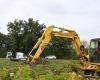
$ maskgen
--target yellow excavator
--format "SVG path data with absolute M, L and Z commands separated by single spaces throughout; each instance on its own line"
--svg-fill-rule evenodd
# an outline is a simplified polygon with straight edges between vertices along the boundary
M 81 45 L 80 39 L 77 33 L 73 30 L 66 29 L 53 26 L 48 26 L 46 29 L 42 34 L 42 35 L 38 40 L 38 41 L 28 55 L 27 62 L 31 63 L 35 63 L 35 62 L 39 57 L 43 51 L 49 43 L 54 36 L 57 37 L 61 37 L 70 39 L 72 41 L 73 45 L 74 46 L 78 56 L 79 57 L 80 65 L 81 70 L 83 70 L 85 75 L 85 77 L 100 77 L 100 63 L 92 61 L 93 55 L 93 53 L 90 54 L 88 50 L 87 52 L 82 44 Z M 94 43 L 98 42 L 95 38 L 93 41 L 92 39 L 90 45 L 91 49 L 90 47 L 90 52 L 94 50 L 93 48 L 95 47 L 96 50 L 98 48 L 94 46 L 96 45 L 96 46 L 98 45 Z M 35 54 L 34 55 L 32 54 L 33 50 L 34 50 L 37 49 Z M 54 31 L 54 29 L 59 29 L 56 31 Z M 99 47 L 98 50 L 99 52 Z

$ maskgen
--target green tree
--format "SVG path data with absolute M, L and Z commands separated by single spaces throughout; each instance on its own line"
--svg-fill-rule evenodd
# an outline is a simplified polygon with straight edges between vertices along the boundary
M 44 53 L 47 53 L 43 56 L 51 55 L 55 55 L 58 59 L 77 59 L 76 51 L 74 49 L 72 45 L 72 43 L 71 39 L 64 38 L 58 37 L 54 37 L 51 41 L 50 43 L 45 50 Z
M 15 21 L 13 22 L 9 22 L 7 26 L 8 26 L 8 31 L 9 31 L 8 35 L 9 35 L 11 39 L 12 45 L 11 49 L 15 51 L 20 51 L 26 53 L 27 53 L 31 50 L 33 46 L 36 42 L 39 37 L 40 37 L 44 27 L 46 26 L 43 24 L 39 24 L 38 20 L 36 21 L 35 21 L 31 18 L 29 18 L 28 21 L 15 19 Z
M 7 50 L 8 50 L 10 46 L 9 42 L 10 44 L 10 40 L 9 36 L 5 35 L 1 33 L 0 34 L 0 57 L 5 57 L 6 55 Z

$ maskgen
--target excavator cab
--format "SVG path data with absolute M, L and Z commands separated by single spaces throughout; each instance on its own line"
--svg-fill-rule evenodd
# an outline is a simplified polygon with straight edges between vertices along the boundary
M 90 42 L 90 60 L 91 62 L 100 63 L 100 38 L 93 38 L 95 39 L 91 39 Z

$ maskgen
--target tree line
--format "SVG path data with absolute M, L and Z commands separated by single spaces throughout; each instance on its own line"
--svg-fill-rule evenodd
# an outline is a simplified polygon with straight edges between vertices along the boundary
M 7 53 L 8 52 L 12 51 L 21 52 L 25 53 L 26 55 L 30 52 L 32 48 L 36 43 L 37 42 L 39 37 L 41 36 L 43 32 L 45 27 L 46 27 L 45 24 L 40 24 L 38 20 L 33 20 L 33 18 L 29 18 L 28 20 L 24 20 L 20 19 L 21 20 L 15 19 L 14 21 L 10 22 L 9 21 L 7 25 L 8 33 L 9 34 L 5 35 L 1 33 L 0 34 L 0 57 L 5 57 Z M 60 59 L 62 58 L 71 59 L 69 58 L 74 58 L 76 59 L 77 57 L 76 52 L 73 48 L 72 45 L 71 40 L 65 38 L 53 37 L 53 38 L 49 44 L 45 49 L 41 55 L 41 56 L 45 57 L 44 56 L 51 55 L 55 55 L 58 56 L 56 57 Z

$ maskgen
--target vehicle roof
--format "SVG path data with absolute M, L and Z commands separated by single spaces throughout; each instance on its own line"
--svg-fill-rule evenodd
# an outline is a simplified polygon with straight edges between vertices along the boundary
M 94 38 L 92 39 L 90 40 L 92 41 L 100 41 L 100 38 Z

